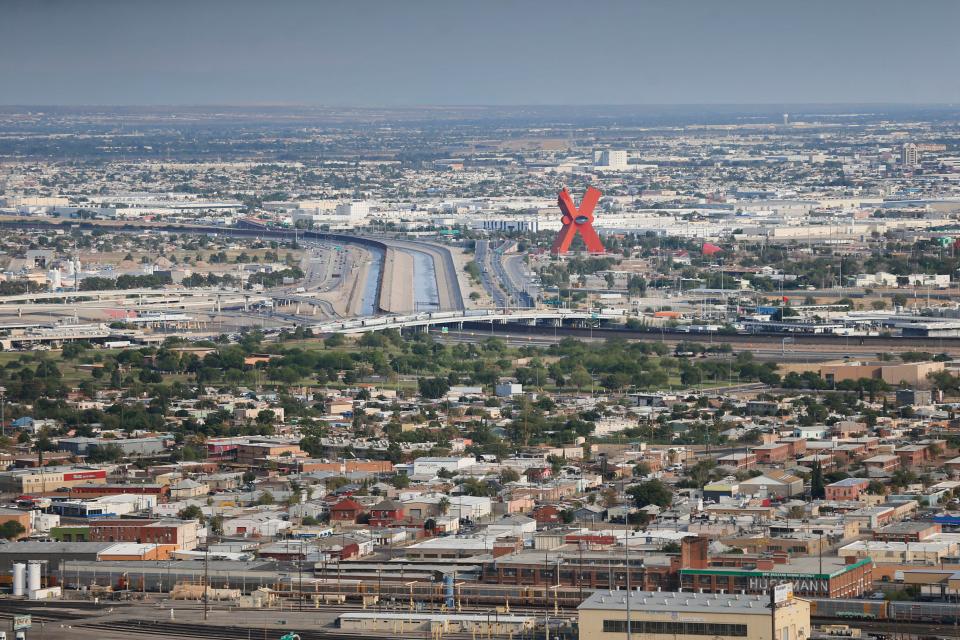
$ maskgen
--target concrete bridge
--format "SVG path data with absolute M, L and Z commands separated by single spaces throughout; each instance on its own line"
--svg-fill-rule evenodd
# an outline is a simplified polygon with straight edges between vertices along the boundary
M 559 327 L 565 322 L 599 322 L 624 319 L 623 312 L 612 310 L 599 310 L 593 311 L 558 309 L 548 309 L 542 310 L 525 308 L 517 309 L 486 309 L 476 310 L 427 312 L 405 315 L 382 315 L 325 322 L 309 326 L 314 332 L 325 333 L 357 334 L 388 329 L 422 328 L 426 329 L 432 326 L 448 325 L 461 326 L 466 322 L 498 324 L 525 322 L 531 324 L 546 322 Z

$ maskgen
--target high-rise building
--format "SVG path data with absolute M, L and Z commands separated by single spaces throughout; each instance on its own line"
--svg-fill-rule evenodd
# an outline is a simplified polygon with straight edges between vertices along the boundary
M 600 155 L 598 167 L 621 170 L 628 168 L 628 158 L 626 150 L 604 150 Z
M 902 165 L 912 167 L 919 165 L 919 151 L 918 146 L 914 143 L 905 143 L 902 148 Z
M 789 125 L 789 114 L 784 112 L 783 117 L 783 123 L 784 127 Z

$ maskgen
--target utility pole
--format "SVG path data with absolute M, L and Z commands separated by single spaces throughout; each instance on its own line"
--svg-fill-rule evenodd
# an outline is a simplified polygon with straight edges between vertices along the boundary
M 584 599 L 583 594 L 583 552 L 585 543 L 582 539 L 578 544 L 579 555 L 578 576 L 579 598 L 582 603 Z
M 6 387 L 0 387 L 0 431 L 4 437 L 6 436 L 5 417 L 4 413 L 5 405 L 5 399 Z
M 775 593 L 776 589 L 776 585 L 771 585 L 770 590 L 771 625 L 771 640 L 777 640 L 776 625 L 776 598 Z
M 548 564 L 548 552 L 545 552 L 544 569 L 544 600 L 543 604 L 544 608 L 544 640 L 550 640 L 549 633 L 549 625 L 547 601 L 547 593 L 548 589 L 546 580 L 546 576 Z
M 626 640 L 632 640 L 631 600 L 630 562 L 629 557 L 629 534 L 630 528 L 628 514 L 625 518 L 625 553 L 626 575 L 626 615 L 627 619 L 626 624 Z
M 209 546 L 206 547 L 204 557 L 204 583 L 203 606 L 203 618 L 206 622 L 208 618 L 209 599 L 208 597 L 209 579 Z
M 819 567 L 819 574 L 823 575 L 823 550 L 822 546 L 823 542 L 824 529 L 819 529 L 814 531 L 819 535 L 818 545 Z

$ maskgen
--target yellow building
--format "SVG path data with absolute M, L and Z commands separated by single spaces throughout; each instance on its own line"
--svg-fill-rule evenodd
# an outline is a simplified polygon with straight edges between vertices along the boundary
M 805 600 L 789 597 L 777 607 L 775 621 L 771 618 L 770 596 L 676 592 L 631 591 L 629 598 L 631 634 L 639 640 L 702 640 L 706 639 L 803 640 L 809 638 L 811 632 L 809 603 Z M 579 606 L 579 640 L 625 640 L 627 636 L 627 591 L 597 591 Z M 776 639 L 772 636 L 775 623 Z

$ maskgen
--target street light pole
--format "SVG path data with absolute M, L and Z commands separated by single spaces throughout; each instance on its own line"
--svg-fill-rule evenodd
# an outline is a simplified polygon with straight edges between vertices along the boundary
M 209 579 L 209 544 L 204 552 L 204 584 L 203 607 L 203 618 L 206 622 L 208 618 L 209 599 L 208 595 Z
M 625 538 L 625 551 L 626 579 L 625 583 L 626 589 L 626 614 L 627 618 L 626 625 L 626 640 L 632 640 L 631 600 L 630 562 L 629 557 L 629 517 L 626 517 Z
M 303 576 L 302 572 L 304 557 L 303 539 L 301 537 L 300 542 L 300 552 L 298 558 L 298 573 L 299 591 L 298 604 L 299 611 L 303 611 Z

